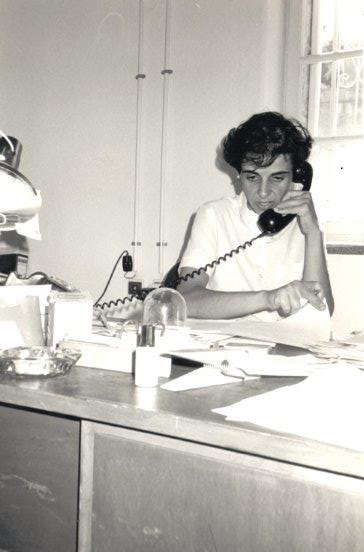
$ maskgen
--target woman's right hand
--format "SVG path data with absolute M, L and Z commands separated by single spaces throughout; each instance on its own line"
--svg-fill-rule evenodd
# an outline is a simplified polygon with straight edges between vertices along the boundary
M 324 293 L 322 285 L 316 281 L 306 281 L 296 280 L 276 289 L 267 291 L 268 299 L 268 310 L 274 311 L 278 311 L 281 316 L 290 316 L 296 312 L 307 302 L 317 309 L 322 311 L 326 308 L 323 301 Z

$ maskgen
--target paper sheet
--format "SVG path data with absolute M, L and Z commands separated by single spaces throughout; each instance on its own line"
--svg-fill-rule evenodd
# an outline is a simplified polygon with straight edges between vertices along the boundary
M 51 285 L 5 285 L 0 287 L 0 307 L 10 306 L 14 306 L 23 302 L 28 297 L 35 297 L 38 301 L 38 312 L 40 309 L 40 314 L 43 334 L 43 338 L 45 339 L 46 327 L 45 314 L 48 303 L 48 299 L 51 289 Z
M 238 378 L 223 375 L 218 369 L 211 367 L 203 367 L 192 371 L 162 385 L 160 387 L 167 390 L 174 391 L 182 391 L 192 389 L 232 383 L 243 381 Z
M 20 298 L 15 305 L 7 305 L 0 301 L 0 320 L 3 324 L 2 328 L 3 330 L 0 347 L 4 349 L 16 346 L 40 346 L 44 345 L 44 337 L 42 329 L 41 320 L 38 297 L 34 296 Z
M 173 356 L 207 364 L 219 366 L 223 360 L 227 360 L 232 368 L 236 367 L 241 368 L 250 376 L 272 376 L 295 377 L 303 377 L 308 376 L 326 368 L 328 364 L 328 360 L 316 358 L 313 354 L 303 354 L 292 357 L 281 355 L 271 355 L 267 353 L 269 348 L 261 349 L 247 346 L 239 349 L 230 349 L 226 348 L 217 350 L 206 350 L 176 351 Z
M 24 340 L 18 326 L 15 321 L 4 321 L 0 320 L 0 349 L 6 349 L 21 346 L 25 346 Z
M 39 297 L 39 306 L 41 315 L 44 315 L 46 307 L 48 303 L 48 297 L 50 293 L 51 289 L 51 285 L 7 285 L 3 286 L 0 286 L 0 306 L 5 304 L 8 305 L 13 305 L 18 303 L 20 299 L 31 296 Z
M 364 372 L 350 365 L 344 363 L 340 365 L 335 365 L 295 385 L 282 388 L 240 401 L 227 407 L 216 409 L 212 411 L 226 416 L 228 420 L 247 422 L 282 432 L 298 435 L 356 450 L 364 450 L 364 434 L 362 424 L 364 413 Z
M 212 320 L 188 319 L 187 323 L 193 331 L 193 329 L 218 330 L 225 334 L 238 335 L 245 337 L 250 337 L 270 342 L 280 343 L 294 346 L 303 347 L 320 341 L 324 341 L 330 339 L 330 333 L 331 329 L 329 312 L 327 308 L 322 312 L 307 304 L 296 313 L 288 317 L 275 322 L 266 322 L 241 318 L 230 320 Z

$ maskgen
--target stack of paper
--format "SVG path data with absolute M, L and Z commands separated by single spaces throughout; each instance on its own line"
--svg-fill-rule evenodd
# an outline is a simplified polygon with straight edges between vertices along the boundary
M 230 333 L 225 334 L 220 331 L 204 329 L 190 329 L 190 334 L 196 345 L 196 347 L 217 349 L 221 347 L 234 347 L 243 348 L 248 345 L 265 348 L 276 345 L 273 341 L 268 341 L 250 337 L 245 337 L 238 335 L 233 335 Z M 207 325 L 210 323 L 207 320 Z
M 231 420 L 251 423 L 278 431 L 306 437 L 320 441 L 331 443 L 356 450 L 364 450 L 364 434 L 362 424 L 364 413 L 364 373 L 355 367 L 345 364 L 333 366 L 295 385 L 279 389 L 246 399 L 226 407 L 213 410 Z
M 321 341 L 329 340 L 331 331 L 330 316 L 327 307 L 324 311 L 320 311 L 307 304 L 298 311 L 292 315 L 273 322 L 266 322 L 244 318 L 224 320 L 211 320 L 189 319 L 188 324 L 192 330 L 208 330 L 232 335 L 252 338 L 269 342 L 279 343 L 301 347 L 306 347 Z
M 317 356 L 330 359 L 343 360 L 355 364 L 364 369 L 364 336 L 363 332 L 358 332 L 345 338 L 324 342 L 320 342 L 310 347 L 310 350 Z
M 233 369 L 242 369 L 247 376 L 262 376 L 305 377 L 327 368 L 331 362 L 326 359 L 320 359 L 311 354 L 303 354 L 292 357 L 278 354 L 269 354 L 269 348 L 256 348 L 253 346 L 247 346 L 237 349 L 222 348 L 217 350 L 209 349 L 177 351 L 172 355 L 178 359 L 180 358 L 194 361 L 202 364 L 220 366 L 223 361 L 228 361 L 229 367 Z
M 81 352 L 81 356 L 76 364 L 82 366 L 93 368 L 113 370 L 132 373 L 132 368 L 133 360 L 132 355 L 134 351 L 130 348 L 125 348 L 120 345 L 120 339 L 109 337 L 91 335 L 89 339 L 79 340 L 73 340 L 67 339 L 63 340 L 59 343 L 59 347 L 73 349 L 77 350 Z

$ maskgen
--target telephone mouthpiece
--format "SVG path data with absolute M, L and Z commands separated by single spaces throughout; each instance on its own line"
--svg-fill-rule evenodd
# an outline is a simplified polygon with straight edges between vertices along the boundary
M 282 230 L 292 221 L 295 216 L 294 214 L 288 214 L 284 216 L 276 212 L 272 209 L 268 209 L 261 214 L 258 219 L 257 224 L 260 230 L 268 234 L 274 234 Z

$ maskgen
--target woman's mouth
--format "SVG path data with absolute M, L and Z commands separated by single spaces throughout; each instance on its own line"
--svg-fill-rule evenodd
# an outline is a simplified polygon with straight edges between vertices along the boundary
M 273 207 L 273 202 L 269 201 L 271 202 L 257 202 L 258 207 L 264 210 L 266 210 Z

